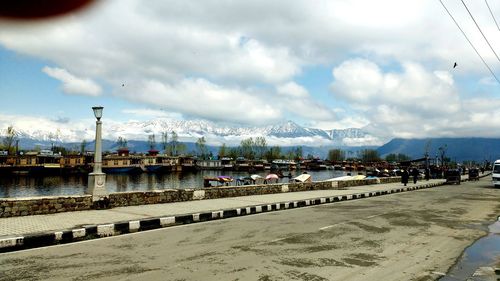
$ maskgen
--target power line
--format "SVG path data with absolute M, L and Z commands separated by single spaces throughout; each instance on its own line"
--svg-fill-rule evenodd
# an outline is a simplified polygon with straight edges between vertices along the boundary
M 448 14 L 454 22 L 458 28 L 464 36 L 470 45 L 474 50 L 478 56 L 479 56 L 483 63 L 490 72 L 497 82 L 500 84 L 500 81 L 489 66 L 484 59 L 480 54 L 476 48 L 469 39 L 463 30 L 459 25 L 458 23 L 446 7 L 442 1 L 443 0 L 439 0 L 442 5 Z
M 500 30 L 500 28 L 492 11 L 487 1 L 488 0 L 485 0 L 487 6 L 492 17 L 493 18 L 498 30 Z
M 472 19 L 474 22 L 476 26 L 480 32 L 487 43 L 488 45 L 495 55 L 498 61 L 500 62 L 500 58 L 499 57 L 491 45 L 489 41 L 484 34 L 474 18 L 467 6 L 463 0 L 461 0 L 461 1 Z

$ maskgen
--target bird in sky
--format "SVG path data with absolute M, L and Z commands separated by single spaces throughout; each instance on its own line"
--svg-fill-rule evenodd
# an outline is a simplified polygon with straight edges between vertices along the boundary
M 455 61 L 453 68 L 456 68 L 457 67 L 457 63 Z
M 122 84 L 122 88 L 123 87 L 126 85 Z

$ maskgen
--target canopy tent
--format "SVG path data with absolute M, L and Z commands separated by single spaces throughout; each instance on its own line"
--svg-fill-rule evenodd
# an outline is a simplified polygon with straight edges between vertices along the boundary
M 312 178 L 311 175 L 307 174 L 302 174 L 294 178 L 294 181 L 297 182 L 312 182 Z

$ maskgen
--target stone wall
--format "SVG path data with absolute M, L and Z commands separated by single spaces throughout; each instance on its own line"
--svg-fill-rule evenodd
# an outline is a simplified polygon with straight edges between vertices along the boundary
M 47 197 L 19 198 L 0 198 L 0 217 L 8 217 L 32 215 L 47 214 L 62 212 L 88 210 L 92 208 L 92 195 L 82 195 L 80 196 L 69 196 L 59 197 L 55 196 Z
M 359 180 L 350 180 L 340 181 L 339 183 L 339 187 L 340 189 L 344 189 L 351 186 L 358 186 L 375 184 L 379 184 L 396 183 L 401 181 L 401 177 L 386 177 L 382 178 L 378 178 Z
M 152 204 L 178 202 L 194 200 L 211 199 L 255 195 L 272 194 L 286 192 L 292 192 L 316 190 L 343 189 L 352 186 L 367 185 L 372 184 L 398 182 L 401 180 L 398 176 L 393 178 L 388 178 L 357 180 L 339 181 L 327 181 L 307 183 L 287 183 L 260 185 L 230 186 L 195 189 L 172 189 L 149 191 L 125 192 L 115 193 L 109 194 L 108 200 L 104 202 L 92 202 L 92 196 L 88 195 L 74 196 L 50 197 L 22 198 L 12 198 L 4 199 L 0 198 L 0 217 L 7 217 L 31 215 L 59 213 L 57 212 L 79 211 L 100 208 L 108 208 Z
M 227 186 L 196 189 L 172 189 L 141 192 L 143 191 L 133 192 L 128 192 L 114 193 L 109 195 L 109 207 L 115 207 L 165 203 L 187 201 L 191 200 L 212 199 L 232 197 L 242 196 L 257 195 L 272 194 L 284 192 L 291 192 L 315 190 L 335 189 L 339 189 L 338 182 L 326 182 L 300 183 L 286 183 L 259 185 Z

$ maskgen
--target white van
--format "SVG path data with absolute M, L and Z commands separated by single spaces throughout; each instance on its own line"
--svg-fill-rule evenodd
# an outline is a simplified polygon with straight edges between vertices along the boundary
M 494 163 L 492 171 L 492 177 L 493 185 L 496 187 L 500 187 L 500 160 L 496 160 Z

